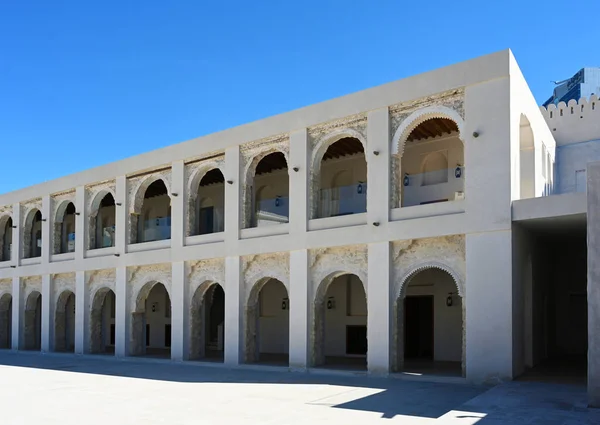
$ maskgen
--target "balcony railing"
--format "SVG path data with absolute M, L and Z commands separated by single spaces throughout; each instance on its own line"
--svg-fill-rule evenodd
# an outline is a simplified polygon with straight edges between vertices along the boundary
M 287 223 L 289 222 L 289 196 L 280 196 L 272 199 L 264 199 L 257 202 L 254 214 L 254 222 L 256 227 L 260 227 L 278 224 Z
M 464 167 L 455 167 L 457 168 L 439 170 L 425 173 L 406 175 L 402 178 L 403 192 L 403 197 L 402 206 L 405 207 L 432 203 L 459 200 L 464 198 L 464 175 L 465 171 Z
M 115 227 L 114 225 L 112 226 L 104 227 L 102 230 L 102 235 L 99 248 L 104 248 L 111 247 L 115 246 Z
M 366 212 L 367 202 L 367 183 L 358 183 L 355 185 L 345 186 L 320 190 L 319 207 L 319 218 L 331 217 L 352 214 L 362 213 Z
M 171 238 L 171 217 L 162 217 L 164 218 L 159 218 L 147 220 L 143 223 L 143 230 L 142 235 L 140 242 L 146 242 L 164 240 Z

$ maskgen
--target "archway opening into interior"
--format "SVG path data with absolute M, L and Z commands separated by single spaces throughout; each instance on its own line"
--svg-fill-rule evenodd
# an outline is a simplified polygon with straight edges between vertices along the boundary
M 64 210 L 63 214 L 58 213 L 54 225 L 54 248 L 53 253 L 56 254 L 66 253 L 75 251 L 75 205 L 71 202 L 69 202 Z
M 0 261 L 10 261 L 12 258 L 12 236 L 13 230 L 12 228 L 13 224 L 12 217 L 8 217 L 5 222 L 3 227 L 0 231 L 2 231 L 1 237 L 0 256 Z
M 224 177 L 220 169 L 214 168 L 206 173 L 200 181 L 195 199 L 195 208 L 196 214 L 192 235 L 201 235 L 222 232 L 224 231 L 224 217 L 225 195 Z
M 327 149 L 321 160 L 319 172 L 319 180 L 320 188 L 318 196 L 317 218 L 333 217 L 352 214 L 365 213 L 367 209 L 367 164 L 363 145 L 359 139 L 351 137 L 345 137 L 331 144 Z
M 38 351 L 41 349 L 41 326 L 42 304 L 42 297 L 40 293 L 36 291 L 32 291 L 29 295 L 26 301 L 24 314 L 23 331 L 24 329 L 23 335 L 24 339 L 23 341 L 24 349 Z
M 115 247 L 115 234 L 116 212 L 116 206 L 114 198 L 112 194 L 109 192 L 104 196 L 100 202 L 98 209 L 92 217 L 90 217 L 90 249 L 98 249 L 111 247 Z
M 24 258 L 34 258 L 41 257 L 42 251 L 42 217 L 41 213 L 38 209 L 34 209 L 29 213 L 24 232 L 24 241 L 23 248 Z
M 465 172 L 464 155 L 464 146 L 461 139 L 457 123 L 449 118 L 431 118 L 417 125 L 409 134 L 405 142 L 401 162 L 401 205 L 405 207 L 464 199 L 464 176 Z
M 171 354 L 171 302 L 169 294 L 164 284 L 157 282 L 150 282 L 145 285 L 139 293 L 136 301 L 135 310 L 132 314 L 131 326 L 132 330 L 132 342 L 131 351 L 133 356 L 144 356 L 164 358 L 170 358 Z
M 223 362 L 224 354 L 225 294 L 223 288 L 220 284 L 213 282 L 207 282 L 198 287 L 192 298 L 190 316 L 190 359 L 206 361 Z
M 59 352 L 74 352 L 75 342 L 75 310 L 76 306 L 75 301 L 75 295 L 72 291 L 64 290 L 57 299 L 54 324 L 54 351 Z
M 464 376 L 464 305 L 453 277 L 446 271 L 435 268 L 428 268 L 414 274 L 404 283 L 400 297 L 397 301 L 397 354 L 399 358 L 400 371 L 415 374 L 449 376 Z
M 103 288 L 97 291 L 92 302 L 91 310 L 90 333 L 90 354 L 114 354 L 115 349 L 116 326 L 115 321 L 116 299 L 115 294 L 110 288 Z
M 171 201 L 165 184 L 160 178 L 149 185 L 146 190 L 137 226 L 138 231 L 137 236 L 137 242 L 147 242 L 171 239 Z
M 289 362 L 289 300 L 286 287 L 281 281 L 271 278 L 265 278 L 255 284 L 250 293 L 246 308 L 246 330 L 245 359 L 246 363 L 257 363 L 288 366 Z
M 367 303 L 365 289 L 360 278 L 353 274 L 342 274 L 326 278 L 321 284 L 315 300 L 314 321 L 314 340 L 312 358 L 312 365 L 336 369 L 367 370 L 367 352 L 368 348 L 367 339 Z
M 8 349 L 12 348 L 12 294 L 4 294 L 0 299 L 0 349 Z
M 289 184 L 288 165 L 285 156 L 282 152 L 273 152 L 263 157 L 257 164 L 253 178 L 252 191 L 252 208 L 251 227 L 261 227 L 285 223 L 289 223 Z

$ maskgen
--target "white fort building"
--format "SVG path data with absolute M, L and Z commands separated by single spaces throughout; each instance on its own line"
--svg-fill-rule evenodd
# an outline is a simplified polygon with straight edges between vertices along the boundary
M 292 369 L 337 368 L 380 374 L 407 373 L 453 376 L 473 382 L 501 382 L 535 371 L 551 374 L 553 365 L 587 377 L 592 404 L 600 405 L 600 253 L 595 254 L 593 227 L 599 230 L 600 169 L 586 164 L 600 159 L 600 103 L 597 97 L 539 108 L 510 51 L 506 50 L 130 158 L 0 196 L 0 346 L 7 349 L 123 356 L 156 356 L 177 361 L 222 361 L 228 366 L 250 363 L 288 366 Z

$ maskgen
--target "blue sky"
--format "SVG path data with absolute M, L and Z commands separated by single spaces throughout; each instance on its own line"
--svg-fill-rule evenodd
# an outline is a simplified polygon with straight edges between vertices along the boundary
M 0 144 L 2 151 L 0 194 L 223 129 L 506 48 L 512 49 L 539 104 L 552 93 L 551 81 L 568 78 L 583 66 L 600 66 L 597 25 L 600 14 L 599 0 L 581 0 L 575 3 L 554 0 L 459 1 L 406 2 L 399 0 L 240 1 L 119 1 L 87 2 L 77 1 L 7 0 L 0 2 Z

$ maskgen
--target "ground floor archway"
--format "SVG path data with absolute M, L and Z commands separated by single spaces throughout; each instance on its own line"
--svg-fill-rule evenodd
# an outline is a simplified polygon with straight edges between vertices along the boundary
M 65 290 L 58 297 L 56 305 L 54 325 L 54 351 L 61 352 L 74 352 L 75 338 L 75 294 L 69 290 Z
M 165 357 L 170 358 L 171 352 L 171 302 L 169 294 L 164 284 L 157 282 L 148 282 L 140 291 L 137 296 L 131 320 L 131 354 L 135 356 L 141 356 L 146 355 L 156 357 Z
M 225 308 L 225 294 L 221 284 L 214 282 L 205 282 L 197 288 L 191 300 L 190 313 L 190 348 L 189 359 L 197 360 L 223 361 L 224 355 L 224 330 Z
M 244 350 L 246 363 L 261 363 L 281 365 L 289 365 L 289 301 L 287 289 L 281 281 L 271 278 L 265 278 L 258 281 L 251 290 L 246 304 L 245 315 L 245 345 Z
M 360 278 L 353 274 L 337 273 L 324 279 L 320 284 L 315 297 L 312 339 L 313 339 L 311 361 L 312 366 L 324 366 L 330 368 L 353 369 L 366 369 L 368 345 L 367 340 L 367 305 L 365 288 Z
M 116 299 L 115 294 L 111 289 L 105 287 L 98 290 L 94 295 L 91 307 L 90 318 L 90 353 L 95 354 L 110 354 L 114 353 L 115 339 L 115 303 Z
M 25 305 L 23 328 L 23 345 L 25 350 L 41 350 L 41 326 L 42 304 L 42 295 L 37 291 L 33 291 L 28 295 Z
M 400 295 L 396 301 L 395 342 L 396 348 L 395 371 L 423 374 L 457 376 L 465 376 L 465 326 L 465 312 L 464 303 L 454 278 L 447 271 L 432 267 L 417 272 L 406 279 L 402 284 Z
M 0 299 L 0 347 L 5 349 L 12 348 L 12 294 L 4 294 Z

